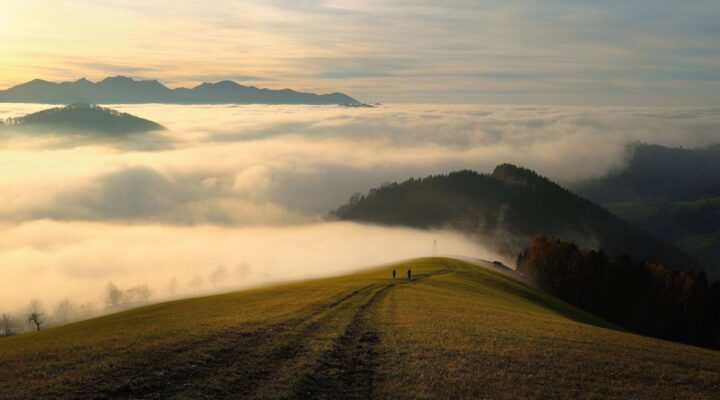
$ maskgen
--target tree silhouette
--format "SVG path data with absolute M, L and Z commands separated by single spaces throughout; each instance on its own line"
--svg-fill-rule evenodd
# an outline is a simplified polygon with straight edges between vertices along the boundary
M 44 308 L 41 302 L 37 299 L 33 299 L 30 303 L 28 307 L 28 312 L 27 317 L 28 323 L 33 323 L 36 327 L 37 331 L 40 331 L 41 326 L 44 322 L 45 316 Z

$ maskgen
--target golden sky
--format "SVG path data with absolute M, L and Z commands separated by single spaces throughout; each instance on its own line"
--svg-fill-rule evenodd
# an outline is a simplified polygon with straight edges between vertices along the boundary
M 547 0 L 533 2 L 483 1 L 298 1 L 40 0 L 2 0 L 0 8 L 0 88 L 37 78 L 59 81 L 86 77 L 94 81 L 113 74 L 156 79 L 172 87 L 226 79 L 259 86 L 325 92 L 342 91 L 366 101 L 588 104 L 624 104 L 703 105 L 720 100 L 720 49 L 719 8 L 714 0 L 697 0 L 686 4 L 646 1 L 614 2 Z

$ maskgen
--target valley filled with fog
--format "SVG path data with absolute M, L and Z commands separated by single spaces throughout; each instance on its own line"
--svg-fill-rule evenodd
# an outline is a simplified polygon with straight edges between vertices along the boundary
M 421 231 L 332 221 L 328 214 L 354 194 L 387 182 L 463 169 L 487 172 L 504 162 L 522 165 L 566 185 L 621 169 L 628 157 L 626 143 L 636 141 L 687 147 L 711 145 L 720 125 L 720 109 L 534 107 L 469 105 L 387 105 L 371 108 L 351 108 L 335 106 L 227 106 L 116 105 L 111 108 L 161 123 L 167 130 L 121 137 L 4 131 L 0 143 L 0 190 L 4 195 L 0 211 L 0 311 L 21 312 L 33 297 L 42 300 L 49 311 L 63 298 L 103 309 L 105 291 L 109 282 L 124 290 L 147 286 L 152 300 L 267 284 L 280 281 L 337 274 L 386 262 L 433 254 L 434 240 L 439 254 L 495 259 L 499 258 L 475 239 L 446 231 Z M 1 104 L 0 119 L 15 117 L 50 107 L 45 105 Z

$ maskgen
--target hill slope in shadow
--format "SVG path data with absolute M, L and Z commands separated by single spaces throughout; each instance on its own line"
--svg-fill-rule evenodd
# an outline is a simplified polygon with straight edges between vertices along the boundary
M 623 169 L 607 176 L 578 184 L 573 189 L 580 194 L 603 205 L 622 219 L 637 226 L 663 241 L 674 244 L 701 262 L 712 276 L 720 279 L 720 145 L 703 148 L 671 148 L 655 145 L 636 143 L 628 146 L 629 164 Z
M 605 249 L 611 256 L 630 253 L 634 258 L 682 269 L 697 267 L 695 260 L 673 246 L 665 244 L 624 222 L 600 206 L 578 196 L 532 171 L 505 163 L 497 167 L 492 174 L 481 174 L 468 170 L 394 183 L 370 190 L 366 196 L 357 195 L 333 213 L 340 219 L 391 225 L 401 225 L 419 228 L 450 228 L 481 237 L 484 243 L 490 243 L 499 251 L 514 258 L 536 234 L 552 235 L 574 241 L 588 247 Z

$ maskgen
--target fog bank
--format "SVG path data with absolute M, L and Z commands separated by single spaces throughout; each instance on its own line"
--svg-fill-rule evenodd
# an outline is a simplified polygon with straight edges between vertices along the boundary
M 326 211 L 333 209 L 357 192 L 363 192 L 384 182 L 467 168 L 490 172 L 498 163 L 511 162 L 530 168 L 564 184 L 603 175 L 624 165 L 627 158 L 624 145 L 633 140 L 675 146 L 703 146 L 716 142 L 720 124 L 720 109 L 525 107 L 489 105 L 385 105 L 370 109 L 329 106 L 271 106 L 257 105 L 229 106 L 121 105 L 111 107 L 163 124 L 168 130 L 113 143 L 103 137 L 96 140 L 59 135 L 4 135 L 0 141 L 0 192 L 5 193 L 0 220 L 20 222 L 42 219 L 184 224 L 262 225 L 320 221 Z M 0 118 L 15 116 L 47 107 L 42 105 L 0 104 Z
M 624 165 L 627 159 L 626 144 L 636 140 L 672 146 L 704 146 L 715 142 L 720 128 L 720 109 L 529 107 L 493 105 L 388 105 L 372 108 L 350 108 L 334 106 L 236 106 L 118 105 L 109 107 L 158 122 L 169 129 L 121 140 L 83 135 L 16 132 L 6 126 L 0 139 L 0 235 L 0 311 L 21 309 L 31 298 L 38 297 L 50 308 L 62 298 L 102 305 L 104 287 L 109 281 L 142 297 L 146 283 L 155 299 L 167 298 L 173 285 L 178 296 L 264 284 L 283 280 L 330 275 L 400 259 L 430 255 L 432 240 L 439 240 L 441 254 L 497 259 L 475 241 L 447 232 L 425 232 L 326 222 L 327 213 L 354 195 L 386 182 L 465 169 L 489 172 L 497 164 L 508 162 L 525 166 L 564 184 L 603 175 Z M 0 118 L 15 117 L 49 107 L 35 104 L 0 104 Z
M 156 225 L 117 225 L 102 223 L 36 221 L 0 229 L 3 239 L 0 243 L 0 282 L 4 283 L 0 295 L 0 311 L 21 311 L 32 298 L 38 298 L 50 306 L 67 297 L 77 304 L 88 302 L 104 308 L 106 283 L 112 282 L 122 289 L 147 284 L 155 300 L 171 297 L 169 283 L 176 278 L 175 295 L 182 296 L 261 285 L 281 281 L 341 274 L 363 268 L 404 259 L 433 255 L 433 240 L 438 242 L 438 253 L 449 255 L 466 255 L 485 259 L 498 257 L 472 240 L 450 232 L 389 228 L 340 222 L 277 227 L 229 227 L 206 226 L 183 227 Z

